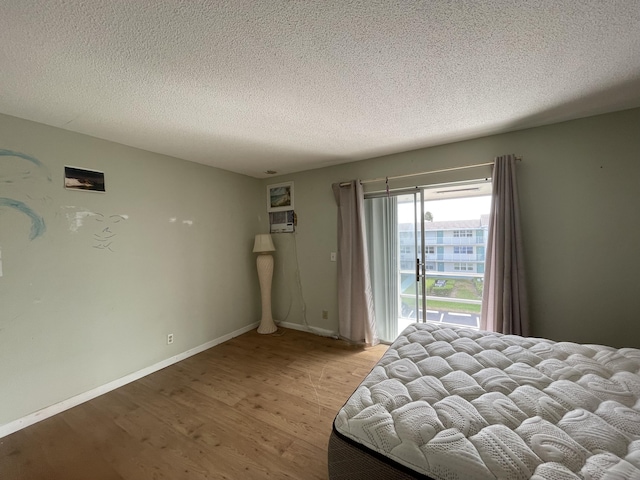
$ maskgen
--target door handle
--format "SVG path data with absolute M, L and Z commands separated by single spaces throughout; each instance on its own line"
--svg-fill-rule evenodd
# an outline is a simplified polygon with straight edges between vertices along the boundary
M 420 260 L 418 257 L 416 260 L 416 282 L 420 282 Z

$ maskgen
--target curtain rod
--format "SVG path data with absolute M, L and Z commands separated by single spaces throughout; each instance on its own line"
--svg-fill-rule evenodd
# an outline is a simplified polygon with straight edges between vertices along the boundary
M 469 165 L 429 171 L 416 173 L 385 177 L 375 178 L 376 179 L 361 180 L 360 182 L 362 185 L 370 183 L 385 182 L 389 180 L 392 180 L 432 174 L 441 173 L 465 169 L 481 167 L 486 166 L 490 166 L 494 165 L 494 162 L 486 162 L 488 163 L 475 164 Z M 340 183 L 340 187 L 350 185 L 350 182 L 344 182 Z M 520 157 L 516 157 L 516 161 L 520 161 L 523 159 Z

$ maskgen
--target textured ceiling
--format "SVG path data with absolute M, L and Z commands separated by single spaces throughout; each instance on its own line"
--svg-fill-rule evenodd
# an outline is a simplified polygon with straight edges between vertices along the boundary
M 640 2 L 636 0 L 553 0 L 383 1 L 367 0 L 287 1 L 5 0 L 0 3 L 0 112 L 145 149 L 261 178 L 266 170 L 288 173 L 632 107 L 640 106 Z

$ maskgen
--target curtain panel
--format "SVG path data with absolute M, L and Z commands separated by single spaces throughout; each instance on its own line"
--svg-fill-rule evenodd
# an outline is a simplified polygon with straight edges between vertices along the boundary
M 365 199 L 365 206 L 368 248 L 371 280 L 377 332 L 381 341 L 392 343 L 398 335 L 399 298 L 398 283 L 399 262 L 398 255 L 398 220 L 397 216 L 398 204 L 398 196 Z
M 528 300 L 526 292 L 522 234 L 520 227 L 520 217 L 515 165 L 517 160 L 514 155 L 506 155 L 495 158 L 492 179 L 492 201 L 490 215 L 485 267 L 485 283 L 483 291 L 483 307 L 480 320 L 480 329 L 509 334 L 528 336 L 530 332 L 528 310 Z
M 379 343 L 376 331 L 375 318 L 369 269 L 369 261 L 366 237 L 364 202 L 364 196 L 362 187 L 359 181 L 353 180 L 346 185 L 337 183 L 332 185 L 338 209 L 338 257 L 337 261 L 338 277 L 338 301 L 339 333 L 340 337 L 351 342 L 373 345 Z

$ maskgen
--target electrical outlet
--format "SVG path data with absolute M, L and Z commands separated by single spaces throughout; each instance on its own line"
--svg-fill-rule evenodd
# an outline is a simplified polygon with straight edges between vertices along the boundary
M 330 255 L 330 261 L 335 262 L 337 260 L 337 256 L 336 252 L 331 252 Z
M 322 312 L 322 318 L 324 319 L 328 319 L 328 311 L 324 310 Z
M 173 343 L 174 339 L 174 334 L 171 333 L 167 335 L 167 345 L 169 345 Z

